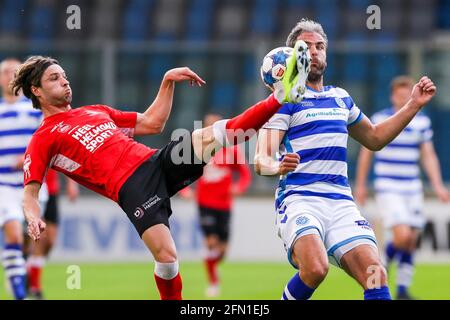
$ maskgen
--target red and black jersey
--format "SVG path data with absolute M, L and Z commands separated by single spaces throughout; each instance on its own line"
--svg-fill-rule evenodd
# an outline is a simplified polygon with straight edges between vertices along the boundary
M 131 139 L 137 120 L 137 112 L 124 112 L 116 110 L 104 105 L 91 105 L 52 115 L 44 119 L 40 127 L 34 134 L 25 153 L 24 172 L 24 185 L 34 181 L 42 183 L 48 168 L 61 172 L 80 184 L 115 201 L 118 201 L 118 193 L 122 185 L 138 166 L 151 156 L 156 150 L 150 148 Z
M 223 148 L 216 153 L 213 158 L 204 168 L 204 172 L 202 176 L 198 181 L 197 186 L 197 201 L 200 206 L 220 210 L 230 210 L 232 203 L 232 191 L 233 185 L 239 193 L 246 191 L 251 182 L 251 175 L 249 167 L 245 162 L 245 158 L 237 145 L 232 147 Z M 239 178 L 235 184 L 233 184 L 233 172 L 238 173 Z

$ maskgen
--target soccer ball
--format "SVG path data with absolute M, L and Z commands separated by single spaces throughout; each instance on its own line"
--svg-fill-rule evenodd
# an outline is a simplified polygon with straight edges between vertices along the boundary
M 262 80 L 266 86 L 273 90 L 274 88 L 274 84 L 282 79 L 285 72 L 286 71 L 287 61 L 291 56 L 293 52 L 293 48 L 289 47 L 279 47 L 272 50 L 264 57 L 262 65 L 260 71 Z

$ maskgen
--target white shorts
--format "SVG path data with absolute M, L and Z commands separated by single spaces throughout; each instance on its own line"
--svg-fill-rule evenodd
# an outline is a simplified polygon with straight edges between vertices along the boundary
M 0 228 L 4 226 L 5 223 L 12 220 L 16 220 L 22 222 L 24 221 L 24 218 L 22 205 L 23 195 L 23 188 L 17 188 L 4 186 L 0 186 Z M 41 207 L 41 213 L 45 207 L 46 203 L 48 199 L 48 194 L 47 189 L 45 183 L 41 188 L 39 195 L 39 199 Z
M 311 234 L 316 234 L 320 236 L 323 242 L 328 254 L 330 262 L 340 267 L 340 261 L 343 255 L 358 246 L 364 244 L 370 245 L 377 249 L 377 244 L 375 235 L 369 223 L 360 213 L 355 203 L 349 200 L 335 200 L 319 197 L 309 196 L 291 195 L 284 200 L 277 212 L 277 218 L 276 223 L 279 237 L 283 240 L 285 248 L 287 252 L 289 262 L 296 268 L 297 267 L 291 258 L 293 245 L 301 237 Z
M 375 197 L 378 209 L 383 221 L 384 226 L 387 228 L 391 228 L 397 225 L 405 224 L 414 228 L 421 229 L 424 227 L 426 220 L 423 214 L 423 203 L 424 201 L 422 193 L 408 194 L 390 193 L 385 192 L 381 193 L 377 193 Z

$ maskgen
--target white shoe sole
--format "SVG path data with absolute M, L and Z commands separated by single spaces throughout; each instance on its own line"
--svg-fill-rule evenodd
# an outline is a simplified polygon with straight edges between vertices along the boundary
M 296 103 L 298 103 L 302 100 L 304 95 L 306 91 L 306 82 L 308 75 L 310 71 L 311 63 L 311 58 L 309 52 L 308 47 L 305 42 L 301 43 L 296 49 L 296 58 L 297 70 L 299 74 L 298 81 L 293 87 L 290 92 L 290 100 Z

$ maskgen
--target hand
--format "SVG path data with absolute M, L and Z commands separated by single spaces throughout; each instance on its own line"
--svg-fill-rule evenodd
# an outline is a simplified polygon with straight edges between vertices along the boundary
M 411 101 L 415 104 L 420 108 L 427 104 L 433 97 L 436 93 L 437 88 L 436 87 L 434 83 L 428 77 L 424 76 L 420 80 L 416 85 L 414 85 L 411 95 Z
M 193 87 L 194 83 L 201 87 L 204 83 L 205 85 L 207 83 L 188 67 L 181 67 L 179 68 L 175 68 L 170 70 L 165 73 L 164 79 L 167 80 L 177 82 L 186 81 L 190 81 L 190 85 Z
M 283 158 L 280 163 L 279 168 L 279 173 L 280 175 L 284 175 L 295 170 L 297 167 L 300 161 L 300 156 L 296 153 L 288 153 L 283 156 Z
M 40 239 L 41 233 L 45 231 L 46 225 L 40 218 L 34 218 L 30 220 L 28 220 L 27 234 L 35 241 L 36 241 Z
M 355 188 L 354 194 L 355 200 L 359 205 L 364 206 L 366 202 L 368 194 L 367 189 L 365 186 L 359 186 Z
M 448 190 L 443 186 L 441 186 L 437 188 L 436 187 L 435 192 L 440 201 L 446 203 L 450 202 L 450 194 Z

